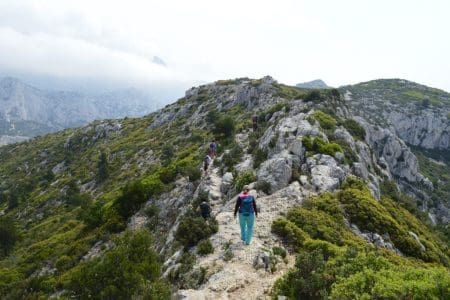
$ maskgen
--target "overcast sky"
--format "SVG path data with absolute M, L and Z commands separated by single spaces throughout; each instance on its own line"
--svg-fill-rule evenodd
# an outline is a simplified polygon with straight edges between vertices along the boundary
M 174 85 L 186 87 L 203 82 L 240 77 L 258 78 L 269 74 L 280 82 L 290 84 L 321 78 L 332 87 L 380 78 L 403 78 L 450 91 L 450 17 L 450 1 L 442 0 L 390 0 L 329 0 L 257 1 L 241 0 L 213 1 L 209 0 L 151 1 L 147 0 L 107 1 L 86 0 L 70 1 L 57 0 L 43 1 L 0 0 L 0 71 L 15 74 L 29 74 L 63 78 L 114 81 L 119 87 L 154 85 Z M 163 60 L 165 65 L 156 62 L 155 56 Z

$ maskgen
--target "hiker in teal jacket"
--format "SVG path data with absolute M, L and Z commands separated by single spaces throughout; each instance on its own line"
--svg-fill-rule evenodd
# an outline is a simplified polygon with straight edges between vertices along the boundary
M 257 215 L 257 211 L 256 202 L 253 196 L 249 192 L 249 188 L 246 184 L 243 188 L 243 192 L 239 195 L 237 200 L 234 213 L 234 218 L 239 210 L 239 219 L 241 231 L 241 239 L 245 242 L 246 246 L 250 244 L 253 232 L 254 219 Z

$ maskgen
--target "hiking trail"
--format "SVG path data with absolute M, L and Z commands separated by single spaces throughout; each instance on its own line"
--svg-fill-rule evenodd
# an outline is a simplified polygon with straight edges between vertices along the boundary
M 219 227 L 218 232 L 209 238 L 214 248 L 214 253 L 198 257 L 196 267 L 202 267 L 207 269 L 206 282 L 197 289 L 178 290 L 179 299 L 196 299 L 200 300 L 219 299 L 270 299 L 270 291 L 275 281 L 292 268 L 296 258 L 288 253 L 284 262 L 280 256 L 270 256 L 271 261 L 277 261 L 274 271 L 266 270 L 264 265 L 259 264 L 259 268 L 254 267 L 255 256 L 264 255 L 268 257 L 271 249 L 275 246 L 281 246 L 281 242 L 278 237 L 271 233 L 272 222 L 291 207 L 300 204 L 308 193 L 296 182 L 268 196 L 256 197 L 259 212 L 255 220 L 253 237 L 250 245 L 245 245 L 240 238 L 240 228 L 238 222 L 238 217 L 234 218 L 233 215 L 237 194 L 228 199 L 221 192 L 222 178 L 219 174 L 219 169 L 212 164 L 207 174 L 203 180 L 204 187 L 208 190 L 208 196 L 212 211 L 211 215 L 216 217 Z M 256 196 L 256 191 L 252 189 L 250 193 Z

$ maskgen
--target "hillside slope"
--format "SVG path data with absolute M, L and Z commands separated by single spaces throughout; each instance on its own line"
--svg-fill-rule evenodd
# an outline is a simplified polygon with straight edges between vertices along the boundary
M 396 184 L 430 188 L 432 183 L 420 170 L 419 161 L 409 147 L 394 132 L 387 129 L 374 129 L 368 120 L 353 117 L 352 108 L 337 90 L 308 91 L 280 84 L 268 76 L 257 80 L 245 79 L 225 80 L 190 89 L 181 100 L 145 117 L 98 121 L 77 129 L 70 129 L 36 138 L 28 142 L 0 147 L 0 230 L 4 231 L 0 267 L 0 296 L 13 299 L 47 297 L 72 298 L 146 297 L 153 299 L 168 299 L 170 294 L 200 299 L 270 298 L 281 294 L 291 298 L 329 296 L 347 300 L 362 297 L 411 297 L 411 290 L 425 297 L 448 297 L 450 290 L 448 240 L 430 225 L 415 204 L 415 199 L 402 194 Z M 260 208 L 253 242 L 248 248 L 240 243 L 238 229 L 231 216 L 234 201 L 243 184 L 250 184 Z M 209 143 L 214 137 L 219 143 L 219 151 L 208 174 L 202 174 L 201 165 Z M 215 218 L 206 221 L 199 217 L 198 206 L 203 200 L 211 204 Z M 364 290 L 354 288 L 362 280 L 379 286 L 366 285 Z M 258 116 L 258 130 L 251 130 L 253 114 Z M 313 272 L 301 273 L 305 263 Z M 384 275 L 400 280 L 382 280 Z
M 400 175 L 400 185 L 405 192 L 419 200 L 419 205 L 423 209 L 431 212 L 430 219 L 434 222 L 448 223 L 450 219 L 450 180 L 448 176 L 450 172 L 450 161 L 448 153 L 450 148 L 450 94 L 441 90 L 431 88 L 409 81 L 397 79 L 384 79 L 362 83 L 352 86 L 345 86 L 339 89 L 343 94 L 352 114 L 361 117 L 363 122 L 367 123 L 371 131 L 369 142 L 378 155 L 393 160 L 392 164 L 405 159 L 396 148 L 386 149 L 382 139 L 389 138 L 389 133 L 397 136 L 408 146 L 418 159 L 413 158 L 409 162 L 406 156 L 406 163 L 416 165 L 420 172 L 428 177 L 432 184 L 425 184 L 428 188 L 421 185 L 412 184 L 411 180 L 403 180 Z M 384 132 L 376 128 L 384 128 Z

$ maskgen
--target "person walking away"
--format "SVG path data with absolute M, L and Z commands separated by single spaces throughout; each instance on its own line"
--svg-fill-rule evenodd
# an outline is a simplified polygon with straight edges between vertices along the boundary
M 209 154 L 212 159 L 214 159 L 216 153 L 217 147 L 217 142 L 216 144 L 215 140 L 212 140 L 209 146 Z
M 257 118 L 257 115 L 253 115 L 252 118 L 252 123 L 253 131 L 256 131 L 258 127 L 257 120 L 258 116 Z
M 202 217 L 206 220 L 210 218 L 211 216 L 210 217 L 211 212 L 211 208 L 209 204 L 205 201 L 203 201 L 200 205 L 200 212 Z
M 236 203 L 234 213 L 235 218 L 239 210 L 239 220 L 241 232 L 241 240 L 243 240 L 246 245 L 250 244 L 253 233 L 254 220 L 257 215 L 257 208 L 255 199 L 249 192 L 250 190 L 248 185 L 244 185 L 242 193 L 238 197 Z
M 204 159 L 203 164 L 203 168 L 206 176 L 208 168 L 211 161 L 211 156 L 210 158 L 209 154 L 207 154 Z

